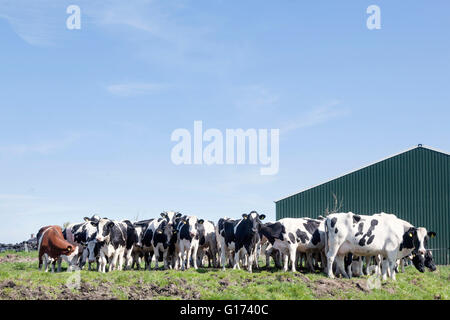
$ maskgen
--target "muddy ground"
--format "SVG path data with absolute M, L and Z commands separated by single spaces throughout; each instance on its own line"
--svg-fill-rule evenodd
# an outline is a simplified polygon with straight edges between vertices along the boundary
M 184 286 L 182 280 L 177 284 L 171 283 L 166 286 L 161 287 L 154 284 L 142 283 L 138 285 L 126 286 L 114 286 L 107 282 L 102 282 L 95 286 L 81 280 L 79 288 L 69 289 L 65 284 L 55 288 L 38 285 L 36 286 L 26 286 L 18 284 L 11 280 L 0 283 L 0 299 L 13 300 L 22 299 L 45 300 L 113 300 L 117 299 L 118 290 L 130 300 L 145 300 L 166 297 L 173 299 L 193 300 L 200 299 L 200 294 Z

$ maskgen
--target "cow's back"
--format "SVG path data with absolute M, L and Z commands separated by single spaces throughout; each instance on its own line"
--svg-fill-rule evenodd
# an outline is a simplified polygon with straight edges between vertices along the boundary
M 339 254 L 346 254 L 350 252 L 359 255 L 369 255 L 384 254 L 389 251 L 395 250 L 400 244 L 403 231 L 402 223 L 398 219 L 394 219 L 390 216 L 376 216 L 360 215 L 352 213 L 339 213 L 327 216 L 326 225 L 327 239 L 329 243 L 331 242 L 340 243 Z

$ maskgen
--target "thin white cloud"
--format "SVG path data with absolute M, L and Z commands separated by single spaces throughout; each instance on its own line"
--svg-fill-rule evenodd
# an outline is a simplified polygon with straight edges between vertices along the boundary
M 110 85 L 106 88 L 111 94 L 124 97 L 140 95 L 145 95 L 158 93 L 166 89 L 168 86 L 164 84 L 152 83 L 127 83 L 125 84 L 116 84 Z
M 337 118 L 347 115 L 350 111 L 346 108 L 340 108 L 341 102 L 337 100 L 332 100 L 326 104 L 312 109 L 312 110 L 293 120 L 286 122 L 280 129 L 281 135 L 298 129 L 310 127 L 322 124 Z
M 45 141 L 36 143 L 26 144 L 17 144 L 4 146 L 0 146 L 0 154 L 15 155 L 21 155 L 30 153 L 47 154 L 59 149 L 62 149 L 76 142 L 81 138 L 81 134 L 71 134 L 60 140 Z

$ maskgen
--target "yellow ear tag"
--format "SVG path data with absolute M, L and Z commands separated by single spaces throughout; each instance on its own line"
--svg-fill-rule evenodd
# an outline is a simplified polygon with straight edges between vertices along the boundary
M 436 236 L 433 234 L 432 233 L 431 238 L 434 238 Z
M 183 221 L 184 224 L 186 224 L 186 221 Z
M 411 233 L 408 234 L 410 235 L 408 236 L 413 237 L 413 234 Z

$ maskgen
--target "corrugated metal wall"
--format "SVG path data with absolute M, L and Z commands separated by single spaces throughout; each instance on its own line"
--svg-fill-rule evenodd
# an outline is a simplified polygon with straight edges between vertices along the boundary
M 286 217 L 315 217 L 325 214 L 327 208 L 332 209 L 334 205 L 333 192 L 342 203 L 341 212 L 351 211 L 356 213 L 368 215 L 381 212 L 392 213 L 416 226 L 426 227 L 428 231 L 433 231 L 437 232 L 437 237 L 429 240 L 428 247 L 433 250 L 434 260 L 439 264 L 450 264 L 450 155 L 422 147 L 418 147 L 411 150 L 315 187 L 276 202 L 276 220 Z

